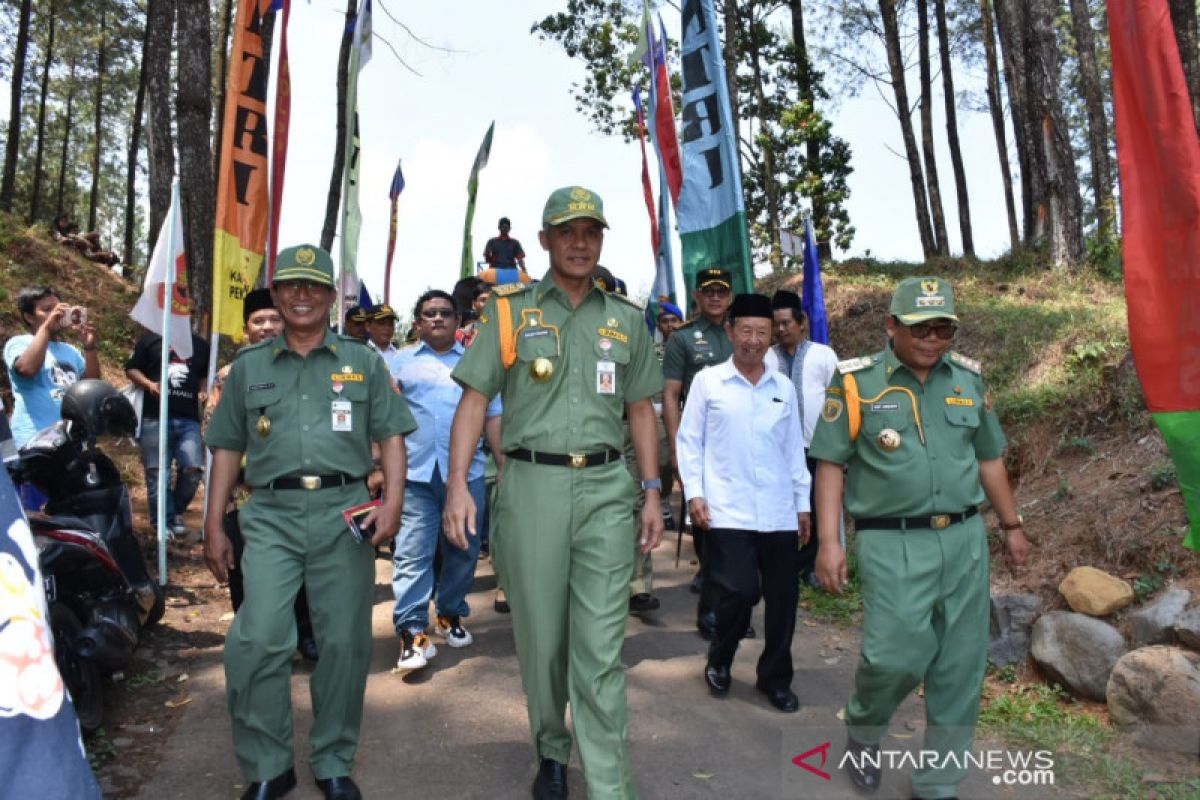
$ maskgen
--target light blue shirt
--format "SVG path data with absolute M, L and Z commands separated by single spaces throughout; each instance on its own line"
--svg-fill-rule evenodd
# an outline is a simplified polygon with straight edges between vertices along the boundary
M 416 430 L 406 436 L 408 466 L 407 477 L 408 481 L 431 482 L 435 465 L 443 481 L 448 476 L 450 435 L 453 420 L 463 389 L 450 376 L 466 349 L 456 341 L 446 352 L 439 353 L 423 341 L 399 350 L 394 359 L 392 371 L 418 425 Z M 481 438 L 468 472 L 468 481 L 484 475 L 485 463 Z M 501 400 L 499 394 L 490 401 L 486 411 L 486 417 L 500 416 L 502 412 Z
M 16 361 L 33 342 L 32 333 L 11 337 L 4 349 L 4 357 L 14 398 L 14 407 L 10 422 L 15 444 L 20 448 L 38 431 L 51 425 L 60 419 L 63 393 L 82 376 L 85 370 L 84 358 L 77 348 L 64 342 L 53 341 L 49 343 L 42 367 L 32 378 L 23 377 L 16 372 L 14 365 Z

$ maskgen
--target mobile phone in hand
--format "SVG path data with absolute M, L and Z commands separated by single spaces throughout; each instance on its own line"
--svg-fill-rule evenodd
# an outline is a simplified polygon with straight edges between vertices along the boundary
M 370 542 L 376 532 L 376 528 L 373 522 L 367 526 L 363 526 L 364 519 L 372 510 L 381 506 L 383 501 L 377 499 L 343 510 L 342 514 L 353 536 L 358 543 Z

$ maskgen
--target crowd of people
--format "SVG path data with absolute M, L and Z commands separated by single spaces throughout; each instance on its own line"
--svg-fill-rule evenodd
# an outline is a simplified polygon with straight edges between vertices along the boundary
M 695 275 L 692 318 L 664 298 L 644 309 L 624 296 L 624 283 L 599 264 L 607 223 L 601 197 L 578 185 L 554 191 L 545 204 L 538 240 L 550 263 L 541 280 L 526 279 L 524 252 L 505 218 L 485 251 L 493 279 L 467 279 L 448 291 L 429 289 L 415 301 L 411 331 L 397 343 L 398 314 L 388 305 L 345 310 L 341 335 L 328 326 L 337 295 L 330 254 L 307 243 L 280 252 L 270 288 L 253 291 L 244 304 L 246 347 L 206 385 L 207 344 L 195 336 L 190 360 L 170 351 L 168 375 L 161 375 L 161 338 L 148 332 L 124 364 L 129 380 L 145 394 L 139 436 L 152 515 L 157 492 L 167 492 L 167 524 L 176 533 L 201 481 L 205 445 L 211 452 L 204 534 L 205 559 L 218 580 L 228 582 L 236 615 L 225 640 L 225 673 L 235 751 L 251 798 L 281 798 L 296 785 L 291 735 L 290 664 L 294 651 L 314 662 L 311 770 L 325 798 L 360 797 L 351 776 L 372 644 L 370 621 L 377 551 L 391 556 L 398 672 L 420 670 L 438 653 L 435 639 L 454 649 L 472 646 L 467 598 L 481 553 L 492 557 L 500 587 L 494 608 L 510 614 L 537 764 L 534 798 L 564 798 L 573 739 L 565 721 L 568 704 L 590 797 L 634 797 L 621 649 L 628 616 L 655 612 L 652 553 L 675 514 L 668 500 L 678 487 L 698 558 L 696 627 L 708 644 L 702 679 L 715 699 L 730 694 L 732 664 L 742 639 L 753 637 L 752 608 L 764 602 L 764 645 L 754 684 L 770 707 L 791 714 L 802 704 L 793 687 L 792 643 L 801 584 L 840 594 L 847 582 L 843 508 L 853 520 L 864 603 L 863 650 L 846 718 L 850 777 L 862 791 L 879 788 L 878 746 L 900 701 L 924 681 L 928 724 L 926 749 L 956 753 L 971 747 L 988 644 L 988 551 L 981 503 L 991 503 L 1015 563 L 1024 563 L 1029 549 L 1003 467 L 1004 440 L 977 362 L 950 350 L 959 326 L 952 287 L 939 277 L 907 278 L 895 288 L 881 352 L 839 362 L 831 347 L 810 341 L 800 298 L 792 291 L 734 294 L 731 272 L 715 265 Z M 99 376 L 95 320 L 70 323 L 72 309 L 47 287 L 32 287 L 16 299 L 29 333 L 11 338 L 3 351 L 17 402 L 12 424 L 18 445 L 55 418 L 62 391 L 78 378 Z M 965 773 L 943 764 L 912 776 L 919 797 L 952 797 Z M 158 474 L 158 441 L 164 435 L 175 478 Z M 157 398 L 167 391 L 168 424 L 159 419 Z M 78 335 L 82 351 L 60 338 Z

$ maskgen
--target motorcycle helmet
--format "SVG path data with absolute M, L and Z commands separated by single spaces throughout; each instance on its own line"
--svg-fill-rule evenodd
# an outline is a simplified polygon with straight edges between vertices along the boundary
M 131 403 L 108 382 L 96 379 L 79 380 L 68 388 L 63 397 L 61 412 L 61 417 L 74 425 L 73 435 L 80 435 L 89 439 L 108 434 L 119 436 L 132 436 L 137 429 L 137 417 Z

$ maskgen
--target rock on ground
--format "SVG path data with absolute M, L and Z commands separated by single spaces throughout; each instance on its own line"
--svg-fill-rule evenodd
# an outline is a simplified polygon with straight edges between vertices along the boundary
M 1040 617 L 1032 628 L 1031 653 L 1034 660 L 1049 677 L 1076 695 L 1099 701 L 1104 701 L 1110 673 L 1125 650 L 1125 643 L 1121 633 L 1109 624 L 1085 615 L 1062 611 L 1054 611 Z
M 1200 606 L 1196 606 L 1183 612 L 1175 621 L 1174 628 L 1174 633 L 1181 643 L 1195 650 L 1200 650 Z
M 1200 655 L 1179 647 L 1157 645 L 1134 650 L 1124 655 L 1116 664 L 1109 679 L 1107 689 L 1108 707 L 1114 721 L 1123 727 L 1133 728 L 1136 741 L 1145 746 L 1176 752 L 1196 753 L 1200 748 Z
M 1059 585 L 1059 591 L 1073 610 L 1093 616 L 1106 616 L 1132 603 L 1134 599 L 1134 593 L 1129 583 L 1096 568 L 1083 566 L 1074 568 Z
M 1140 647 L 1171 642 L 1175 637 L 1174 625 L 1184 611 L 1191 597 L 1190 592 L 1181 588 L 1171 588 L 1162 594 L 1156 602 L 1134 612 L 1130 617 L 1133 647 Z
M 1036 595 L 1026 594 L 1000 594 L 991 596 L 991 622 L 990 627 L 989 658 L 995 665 L 1002 667 L 1018 663 L 1024 660 L 1028 652 L 1030 631 L 1041 607 L 1040 599 Z

